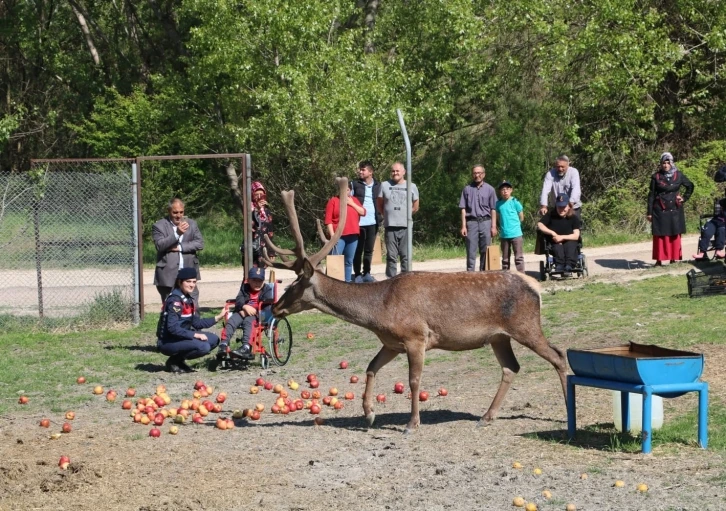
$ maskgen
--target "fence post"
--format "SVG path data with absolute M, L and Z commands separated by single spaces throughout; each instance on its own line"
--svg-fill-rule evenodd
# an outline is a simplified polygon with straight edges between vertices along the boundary
M 38 301 L 39 318 L 44 318 L 43 295 L 42 272 L 42 246 L 40 241 L 39 214 L 40 202 L 37 197 L 33 199 L 34 237 L 35 241 L 36 275 L 37 279 Z
M 133 226 L 134 264 L 134 302 L 132 308 L 132 319 L 134 325 L 139 325 L 141 317 L 141 295 L 141 264 L 139 247 L 141 242 L 140 237 L 139 222 L 138 183 L 138 171 L 136 163 L 131 163 L 131 186 L 132 204 Z
M 396 110 L 402 134 L 404 139 L 406 151 L 406 184 L 407 206 L 407 246 L 409 267 L 409 271 L 413 271 L 413 250 L 412 246 L 413 232 L 412 205 L 412 191 L 411 191 L 413 179 L 412 179 L 411 156 L 411 147 L 403 115 L 400 109 Z

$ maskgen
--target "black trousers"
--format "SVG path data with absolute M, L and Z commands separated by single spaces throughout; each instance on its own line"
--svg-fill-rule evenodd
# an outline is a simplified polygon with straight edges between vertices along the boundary
M 353 261 L 353 268 L 354 276 L 358 276 L 364 274 L 370 274 L 372 258 L 378 229 L 377 225 L 373 224 L 368 226 L 360 226 L 360 233 Z M 362 261 L 362 273 L 361 270 L 361 259 Z
M 554 257 L 556 268 L 562 266 L 569 266 L 574 269 L 577 263 L 577 241 L 569 240 L 562 243 L 552 243 L 551 247 Z

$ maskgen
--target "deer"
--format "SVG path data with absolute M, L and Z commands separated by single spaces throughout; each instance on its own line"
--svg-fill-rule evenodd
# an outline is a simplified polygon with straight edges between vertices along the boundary
M 282 249 L 266 238 L 267 245 L 281 257 L 272 262 L 263 252 L 262 258 L 268 266 L 295 271 L 297 278 L 272 307 L 272 314 L 278 318 L 314 309 L 369 330 L 377 336 L 383 346 L 367 367 L 363 409 L 368 426 L 372 427 L 376 418 L 373 403 L 375 379 L 379 370 L 404 352 L 408 358 L 411 399 L 411 415 L 403 434 L 408 434 L 420 426 L 418 397 L 426 352 L 433 349 L 452 351 L 472 350 L 490 345 L 501 368 L 501 381 L 491 404 L 477 425 L 488 425 L 493 421 L 520 367 L 512 348 L 511 338 L 530 349 L 551 364 L 557 370 L 566 404 L 567 398 L 567 363 L 564 351 L 548 342 L 542 331 L 540 314 L 541 302 L 539 282 L 520 272 L 501 271 L 441 273 L 431 272 L 406 272 L 390 279 L 368 283 L 347 283 L 325 275 L 316 268 L 342 235 L 346 214 L 347 178 L 336 178 L 340 196 L 340 221 L 335 232 L 320 251 L 310 256 L 306 255 L 294 202 L 294 191 L 282 191 L 282 199 L 295 243 L 294 250 Z M 324 239 L 318 222 L 319 235 Z

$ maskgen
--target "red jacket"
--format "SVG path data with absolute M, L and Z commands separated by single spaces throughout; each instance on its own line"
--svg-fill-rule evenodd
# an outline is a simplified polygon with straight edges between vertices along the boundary
M 339 223 L 340 200 L 339 197 L 333 197 L 328 202 L 326 206 L 324 225 L 332 224 L 334 230 L 336 230 Z M 342 235 L 360 234 L 360 225 L 359 227 L 360 216 L 351 205 L 347 205 L 346 222 Z M 357 198 L 353 197 L 353 201 L 359 206 L 362 207 L 362 206 Z

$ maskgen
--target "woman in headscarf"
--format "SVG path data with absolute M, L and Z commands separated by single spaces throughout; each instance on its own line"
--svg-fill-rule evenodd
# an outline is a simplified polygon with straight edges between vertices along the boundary
M 647 219 L 652 224 L 653 244 L 653 257 L 656 261 L 655 266 L 661 266 L 663 260 L 669 260 L 671 264 L 682 258 L 681 236 L 686 230 L 684 207 L 684 203 L 688 201 L 694 189 L 694 185 L 676 166 L 671 153 L 665 151 L 660 158 L 660 169 L 651 176 L 650 190 L 648 196 Z
M 264 263 L 260 259 L 262 249 L 266 247 L 264 235 L 267 234 L 271 239 L 273 236 L 273 218 L 266 199 L 266 190 L 261 182 L 255 181 L 251 184 L 252 204 L 252 234 L 253 256 L 253 266 L 264 267 Z M 268 246 L 267 251 L 267 255 L 270 259 L 276 256 Z M 243 251 L 245 247 L 241 247 Z

